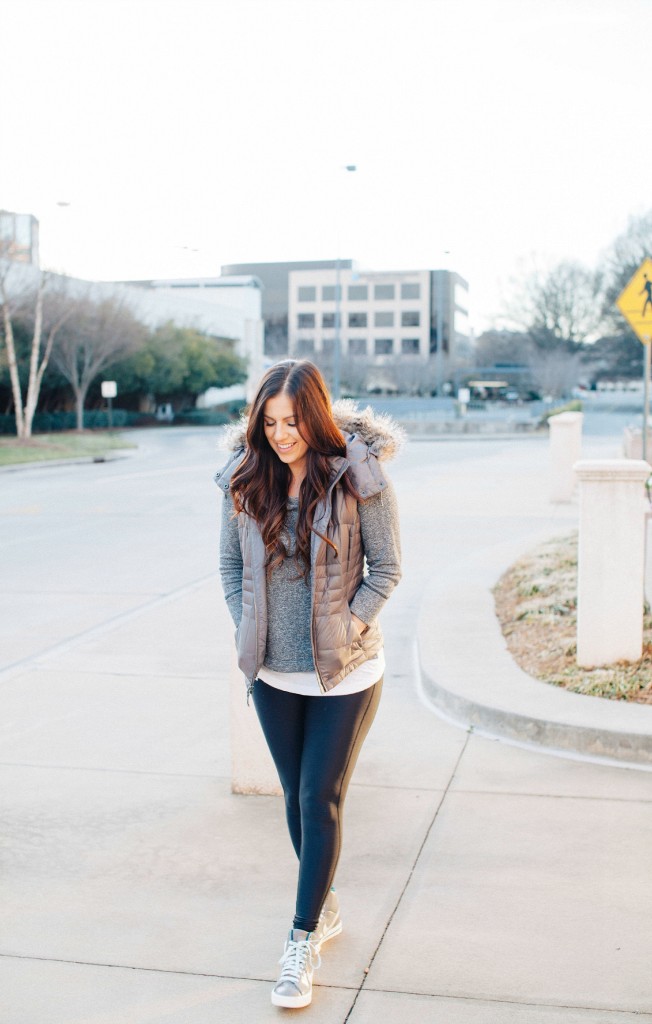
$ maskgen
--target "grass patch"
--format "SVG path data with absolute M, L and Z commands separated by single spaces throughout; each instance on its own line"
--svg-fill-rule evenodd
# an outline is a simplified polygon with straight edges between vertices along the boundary
M 126 441 L 122 433 L 116 432 L 88 431 L 83 433 L 71 432 L 59 432 L 47 434 L 37 434 L 27 441 L 22 441 L 15 437 L 0 436 L 0 466 L 5 466 L 50 460 L 85 457 L 100 457 L 110 451 L 117 449 L 133 448 L 137 446 Z
M 644 617 L 643 656 L 637 663 L 620 662 L 604 667 L 590 669 L 578 668 L 576 661 L 577 561 L 577 532 L 546 542 L 515 563 L 501 578 L 493 590 L 497 615 L 510 652 L 521 668 L 541 681 L 579 693 L 610 699 L 652 704 L 652 616 L 646 606 Z

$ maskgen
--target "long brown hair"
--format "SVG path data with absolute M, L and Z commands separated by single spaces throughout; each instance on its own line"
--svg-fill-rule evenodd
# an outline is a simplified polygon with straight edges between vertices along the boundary
M 298 518 L 296 536 L 296 557 L 299 573 L 307 580 L 310 567 L 311 535 L 316 507 L 326 494 L 333 476 L 331 457 L 347 455 L 345 438 L 333 419 L 330 397 L 324 380 L 318 368 L 308 360 L 286 360 L 273 365 L 264 376 L 252 404 L 247 425 L 245 457 L 232 477 L 231 486 L 235 509 L 252 517 L 258 523 L 265 545 L 268 572 L 281 563 L 289 554 L 282 538 L 291 473 L 290 468 L 280 460 L 269 444 L 264 427 L 264 411 L 267 400 L 284 392 L 293 402 L 298 432 L 308 446 L 306 459 L 307 473 L 300 486 Z M 345 492 L 357 497 L 346 472 L 340 480 Z M 332 541 L 324 538 L 334 548 Z

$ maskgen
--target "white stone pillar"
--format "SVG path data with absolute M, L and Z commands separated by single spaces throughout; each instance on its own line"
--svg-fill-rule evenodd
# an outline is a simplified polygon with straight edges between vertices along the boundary
M 235 650 L 233 648 L 230 687 L 230 724 L 232 775 L 232 789 L 233 793 L 261 795 L 280 795 L 282 791 L 274 764 L 265 741 L 252 699 L 247 706 L 246 699 L 246 682 L 236 663 Z
M 635 459 L 642 459 L 643 437 L 643 432 L 640 427 L 625 427 L 623 441 L 623 450 L 626 458 Z M 648 428 L 647 445 L 647 452 L 652 454 L 652 432 Z
M 577 664 L 583 668 L 612 664 L 618 660 L 637 661 L 642 654 L 645 552 L 646 502 L 644 484 L 652 469 L 646 461 L 624 460 L 582 460 L 575 465 L 580 484 L 577 644 Z
M 571 502 L 577 479 L 573 466 L 581 457 L 581 446 L 583 414 L 579 412 L 564 412 L 549 418 L 550 438 L 550 497 L 553 502 Z

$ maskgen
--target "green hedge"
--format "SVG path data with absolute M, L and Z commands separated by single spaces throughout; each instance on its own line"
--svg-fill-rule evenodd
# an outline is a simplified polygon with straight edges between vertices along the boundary
M 204 426 L 221 426 L 236 419 L 244 406 L 244 402 L 227 403 L 216 409 L 203 410 L 199 409 L 188 409 L 175 414 L 173 422 L 177 424 Z M 72 412 L 57 412 L 55 413 L 36 413 L 33 422 L 33 431 L 39 434 L 76 429 L 76 414 Z M 153 414 L 133 412 L 121 409 L 113 409 L 111 426 L 117 428 L 157 425 L 159 422 Z M 109 427 L 108 412 L 104 410 L 84 410 L 84 429 L 100 429 Z M 16 435 L 14 415 L 0 415 L 0 435 Z
M 203 426 L 219 426 L 231 422 L 231 418 L 227 413 L 211 410 L 188 410 L 175 414 L 174 419 L 174 424 L 181 424 Z
M 72 412 L 59 412 L 55 413 L 36 413 L 33 422 L 33 433 L 49 433 L 59 431 L 74 430 L 76 426 L 76 414 Z M 113 409 L 111 426 L 117 428 L 123 427 L 144 425 L 157 422 L 152 416 L 119 409 Z M 85 410 L 84 415 L 84 427 L 88 429 L 109 428 L 109 423 L 108 413 L 103 410 Z M 7 435 L 16 435 L 15 416 L 1 415 L 0 420 L 0 434 Z

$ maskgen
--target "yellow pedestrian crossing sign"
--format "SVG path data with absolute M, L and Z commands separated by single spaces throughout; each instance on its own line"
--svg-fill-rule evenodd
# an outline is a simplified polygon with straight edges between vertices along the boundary
M 652 340 L 652 259 L 648 258 L 644 260 L 627 285 L 616 300 L 616 305 L 636 335 L 643 344 L 649 345 Z

